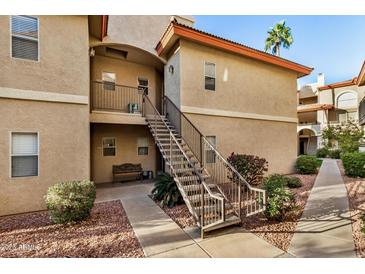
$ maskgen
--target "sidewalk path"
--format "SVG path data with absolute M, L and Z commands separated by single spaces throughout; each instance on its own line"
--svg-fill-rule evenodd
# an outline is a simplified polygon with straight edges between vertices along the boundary
M 344 183 L 337 165 L 336 160 L 328 159 L 324 159 L 318 175 L 306 205 L 302 216 L 297 226 L 296 231 L 291 241 L 288 252 L 296 257 L 356 257 L 355 247 L 353 239 L 347 192 Z
M 146 257 L 197 258 L 211 257 L 220 258 L 228 258 L 233 257 L 240 258 L 259 257 L 257 258 L 270 257 L 284 257 L 289 256 L 285 252 L 273 246 L 262 239 L 240 228 L 234 227 L 219 231 L 209 236 L 205 239 L 201 241 L 199 230 L 192 228 L 182 229 L 157 205 L 147 196 L 150 192 L 153 186 L 151 183 L 123 183 L 125 184 L 113 187 L 97 188 L 97 202 L 120 199 L 122 203 L 130 222 L 143 249 Z

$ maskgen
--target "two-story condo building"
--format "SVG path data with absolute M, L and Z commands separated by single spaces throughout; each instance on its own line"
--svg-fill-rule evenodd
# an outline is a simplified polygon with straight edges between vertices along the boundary
M 196 191 L 206 191 L 208 202 L 222 207 L 211 215 L 223 222 L 234 217 L 225 213 L 233 204 L 224 194 L 224 188 L 217 188 L 221 196 L 215 194 L 208 184 L 218 186 L 229 179 L 225 158 L 232 152 L 257 155 L 269 161 L 269 172 L 292 173 L 297 153 L 297 121 L 296 96 L 297 78 L 309 74 L 313 69 L 195 29 L 193 17 L 182 16 L 0 16 L 0 58 L 2 62 L 0 78 L 0 111 L 2 119 L 0 130 L 0 215 L 4 215 L 45 209 L 44 196 L 48 187 L 60 181 L 90 179 L 99 184 L 113 182 L 113 166 L 125 163 L 141 164 L 144 171 L 156 174 L 160 169 L 172 173 L 193 216 L 200 220 L 205 210 L 197 208 Z M 207 219 L 205 226 L 217 224 Z
M 358 123 L 361 116 L 359 109 L 359 105 L 365 95 L 364 78 L 364 73 L 365 69 L 363 65 L 359 75 L 349 80 L 325 85 L 324 75 L 319 73 L 317 82 L 312 84 L 303 86 L 298 92 L 298 154 L 309 154 L 314 155 L 317 149 L 323 146 L 322 135 L 322 130 L 330 125 L 334 125 L 343 124 L 351 120 Z

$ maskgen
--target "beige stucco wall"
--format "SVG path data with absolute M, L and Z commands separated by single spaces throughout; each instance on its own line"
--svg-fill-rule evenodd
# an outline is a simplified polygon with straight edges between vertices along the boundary
M 116 74 L 116 84 L 134 87 L 138 87 L 138 77 L 147 78 L 149 81 L 149 92 L 148 94 L 152 102 L 159 107 L 161 103 L 162 82 L 160 73 L 156 69 L 151 66 L 144 65 L 125 61 L 118 59 L 95 55 L 92 59 L 91 64 L 91 76 L 92 80 L 102 80 L 102 72 L 111 72 Z
M 269 163 L 269 173 L 283 173 L 285 174 L 293 172 L 294 164 L 297 154 L 297 125 L 294 123 L 287 123 L 264 121 L 249 119 L 231 118 L 210 116 L 191 114 L 187 114 L 188 116 L 201 131 L 205 136 L 216 136 L 217 148 L 226 159 L 232 152 L 243 154 L 251 154 L 266 158 Z
M 87 16 L 39 16 L 39 30 L 40 62 L 11 58 L 10 45 L 10 21 L 9 16 L 0 16 L 0 58 L 1 62 L 0 75 L 0 87 L 7 87 L 30 90 L 82 95 L 88 95 L 89 89 L 89 68 L 88 45 L 88 25 Z
M 49 186 L 61 181 L 69 180 L 90 179 L 90 152 L 89 111 L 88 101 L 89 89 L 88 21 L 86 16 L 39 16 L 39 62 L 11 58 L 10 45 L 10 16 L 0 16 L 0 57 L 1 63 L 0 72 L 0 115 L 1 119 L 0 134 L 0 215 L 11 214 L 45 209 L 44 196 Z M 10 178 L 10 133 L 24 131 L 39 132 L 39 177 Z M 16 99 L 5 99 L 10 90 L 15 94 L 9 94 Z
M 182 40 L 180 45 L 181 81 L 181 105 L 188 106 L 219 109 L 249 113 L 255 113 L 269 115 L 285 116 L 295 118 L 297 117 L 297 97 L 296 93 L 297 89 L 296 74 L 288 70 L 285 70 L 276 66 L 246 58 L 190 42 Z M 216 91 L 213 92 L 204 90 L 204 61 L 216 63 Z
M 194 107 L 198 112 L 199 108 L 212 110 L 213 114 L 199 114 L 185 111 L 190 118 L 205 135 L 213 135 L 217 137 L 218 150 L 226 157 L 232 152 L 246 154 L 252 154 L 266 158 L 269 162 L 269 172 L 290 173 L 294 171 L 294 165 L 297 153 L 297 77 L 295 73 L 275 66 L 189 42 L 182 40 L 180 46 L 181 103 L 183 111 L 187 107 Z M 216 63 L 216 92 L 204 90 L 204 61 Z M 247 119 L 249 115 L 257 117 L 259 119 Z M 221 110 L 229 112 L 220 113 Z
M 156 175 L 156 166 L 157 158 L 156 147 L 147 126 L 139 125 L 122 125 L 100 124 L 91 124 L 91 155 L 92 179 L 97 183 L 112 182 L 112 165 L 127 163 L 132 163 L 136 164 L 141 163 L 143 170 L 152 170 Z M 103 156 L 102 151 L 102 137 L 116 137 L 116 156 Z M 149 147 L 148 155 L 138 155 L 137 150 L 137 141 L 138 137 L 148 137 Z
M 48 187 L 58 182 L 68 180 L 89 179 L 89 140 L 88 105 L 66 104 L 4 99 L 0 99 L 0 115 L 1 119 L 0 134 L 0 215 L 4 215 L 45 209 L 44 196 Z M 39 132 L 39 177 L 10 178 L 10 132 L 24 132 L 22 131 Z

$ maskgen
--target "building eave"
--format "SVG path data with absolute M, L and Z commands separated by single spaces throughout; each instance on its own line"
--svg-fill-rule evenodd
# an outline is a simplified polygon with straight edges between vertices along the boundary
M 297 78 L 308 75 L 312 72 L 313 68 L 308 67 L 291 61 L 277 56 L 272 55 L 262 51 L 228 40 L 190 27 L 175 22 L 171 22 L 156 47 L 157 55 L 165 55 L 174 44 L 178 40 L 182 38 L 199 43 L 204 45 L 244 56 L 250 58 L 274 65 L 297 72 Z

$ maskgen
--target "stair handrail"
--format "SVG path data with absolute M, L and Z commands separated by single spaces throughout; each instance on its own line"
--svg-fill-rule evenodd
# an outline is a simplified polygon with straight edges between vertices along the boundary
M 143 94 L 143 98 L 147 100 L 152 107 L 154 111 L 166 127 L 168 129 L 170 138 L 172 138 L 188 162 L 190 166 L 194 169 L 194 173 L 198 176 L 200 182 L 209 195 L 213 198 L 221 201 L 223 210 L 224 210 L 224 198 L 213 193 L 204 181 L 204 180 L 185 152 L 168 126 L 163 118 L 149 98 L 147 94 Z M 222 218 L 224 219 L 224 213 Z M 204 223 L 201 225 L 204 226 Z
M 220 159 L 232 170 L 239 179 L 245 183 L 246 187 L 247 187 L 251 190 L 261 192 L 263 192 L 265 198 L 265 190 L 251 186 L 243 176 L 225 159 L 215 147 L 211 144 L 203 134 L 203 138 L 209 146 Z

